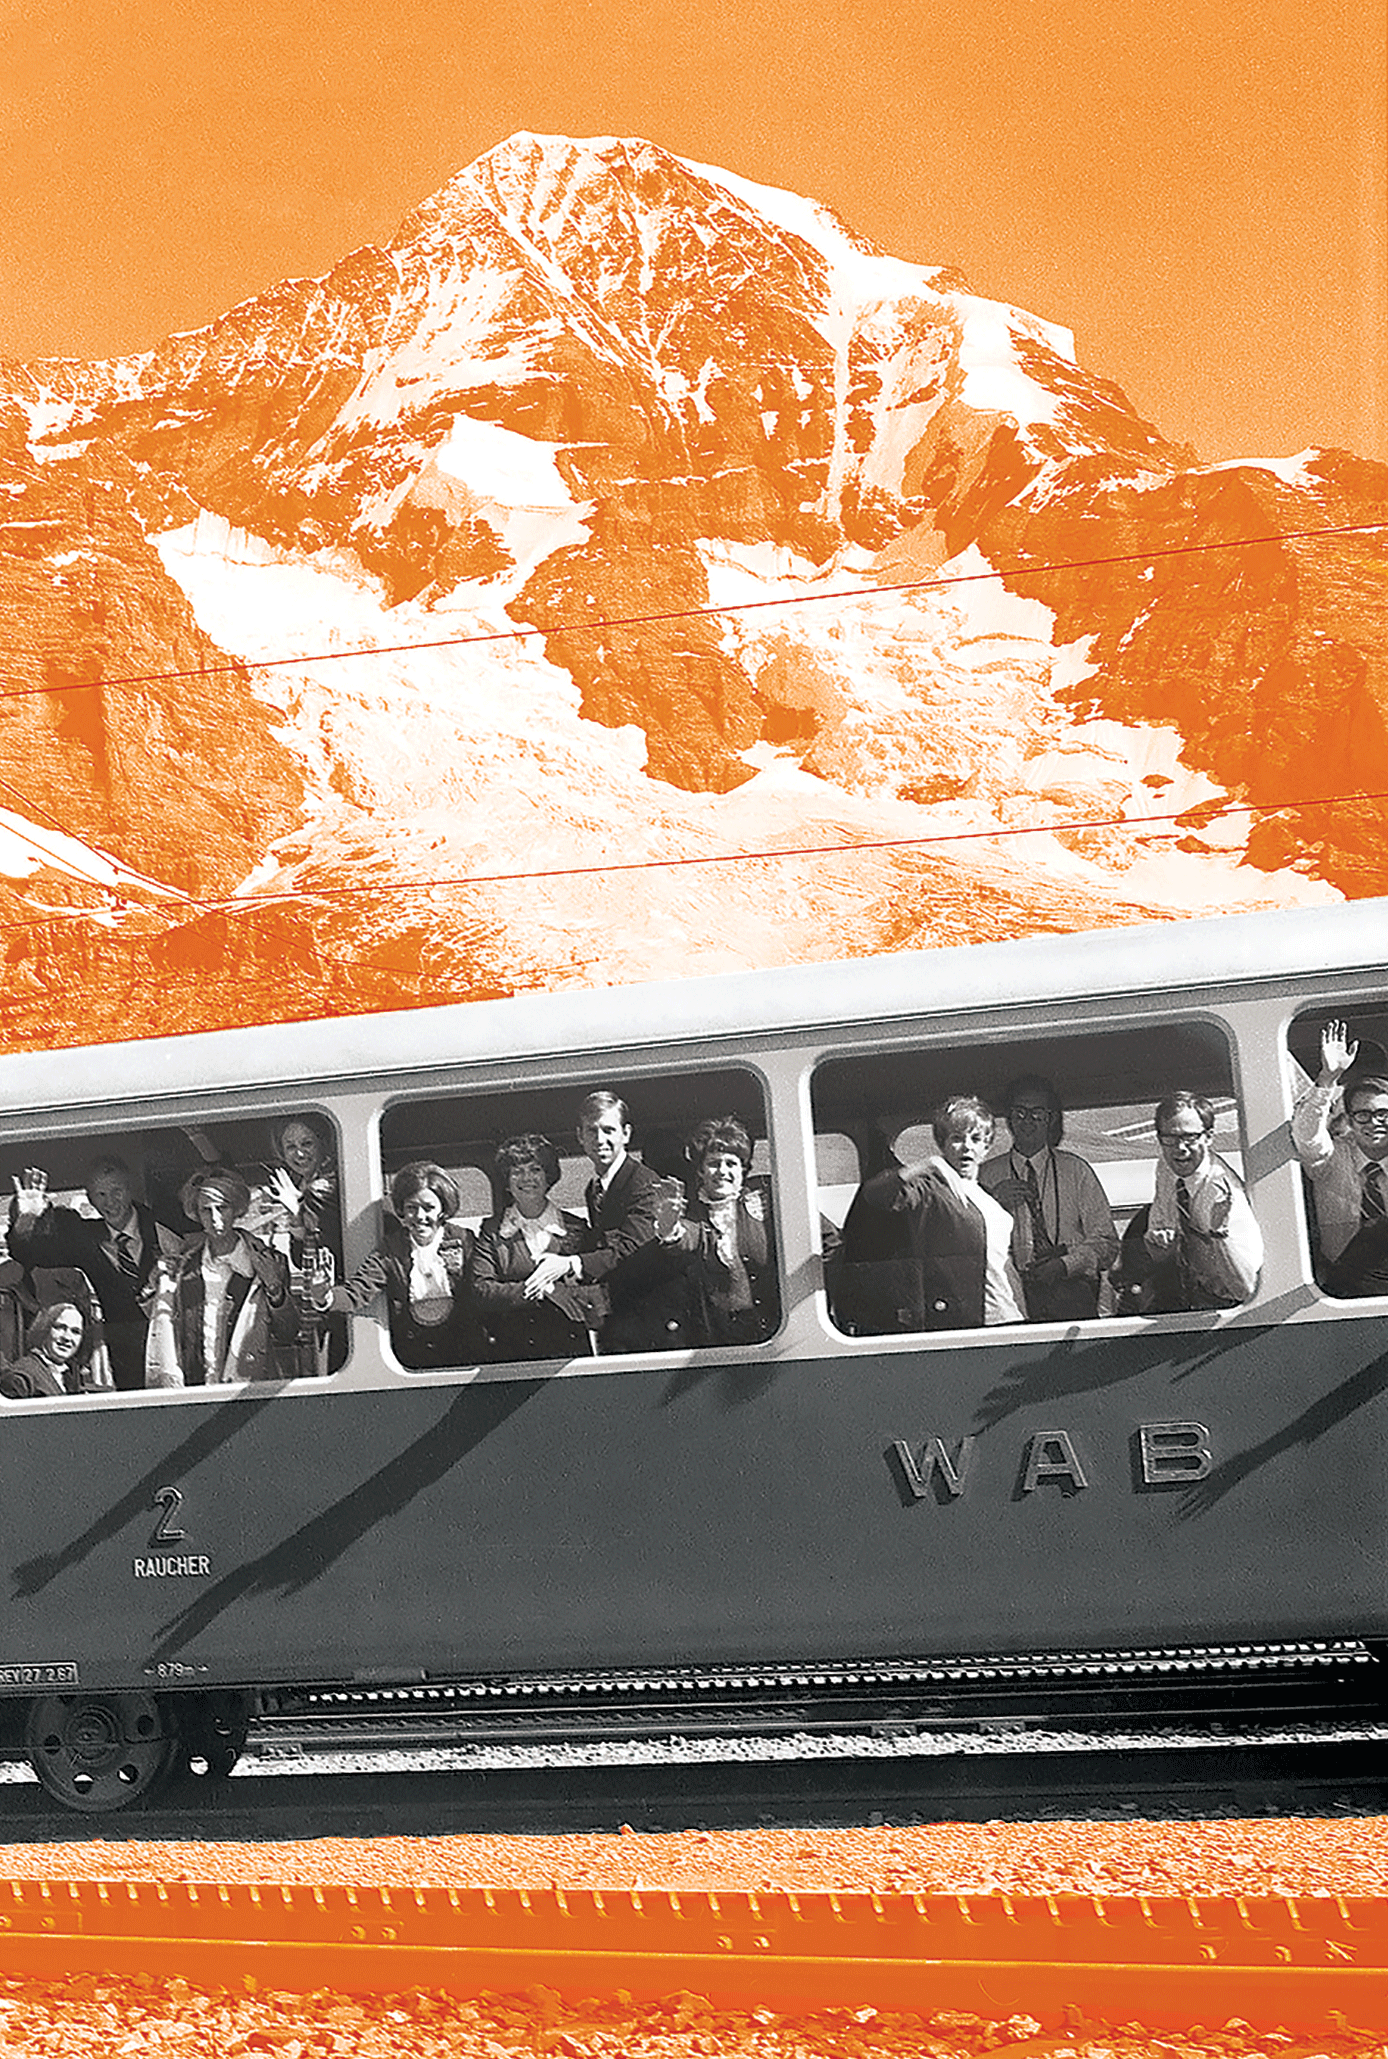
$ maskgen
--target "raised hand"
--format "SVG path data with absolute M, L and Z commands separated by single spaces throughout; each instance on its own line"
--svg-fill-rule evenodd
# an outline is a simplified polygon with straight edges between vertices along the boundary
M 35 1217 L 43 1213 L 49 1204 L 48 1177 L 43 1169 L 35 1167 L 26 1167 L 21 1175 L 14 1178 L 16 1213 L 20 1216 Z
M 1359 1049 L 1358 1042 L 1349 1043 L 1347 1023 L 1341 1020 L 1332 1020 L 1326 1024 L 1321 1037 L 1321 1085 L 1332 1085 L 1338 1083 L 1353 1064 Z
M 572 1280 L 567 1280 L 554 1285 L 546 1298 L 572 1322 L 582 1327 L 588 1326 L 591 1315 L 590 1301 L 592 1292 L 591 1288 L 584 1288 Z
M 272 1197 L 291 1219 L 298 1220 L 302 1209 L 302 1191 L 285 1168 L 277 1166 L 271 1170 L 268 1184 Z
M 324 1313 L 331 1307 L 335 1280 L 335 1265 L 332 1250 L 319 1245 L 314 1251 L 312 1265 L 305 1270 L 305 1281 L 308 1303 L 314 1313 Z

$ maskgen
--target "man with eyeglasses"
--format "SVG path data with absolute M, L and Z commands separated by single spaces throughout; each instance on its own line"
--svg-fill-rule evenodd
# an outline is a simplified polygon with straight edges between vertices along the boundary
M 1119 1244 L 1108 1199 L 1093 1168 L 1075 1153 L 1058 1148 L 1065 1124 L 1061 1098 L 1054 1084 L 1042 1075 L 1024 1074 L 1007 1085 L 1002 1104 L 1012 1139 L 1009 1152 L 986 1161 L 978 1174 L 981 1186 L 1009 1209 L 1015 1221 L 1013 1251 L 1023 1282 L 1028 1321 L 1069 1321 L 1093 1319 L 1100 1311 L 1100 1286 L 1118 1254 Z
M 1175 1271 L 1156 1306 L 1188 1310 L 1236 1307 L 1249 1300 L 1256 1290 L 1263 1260 L 1263 1237 L 1239 1176 L 1213 1149 L 1214 1111 L 1209 1099 L 1184 1090 L 1169 1094 L 1154 1110 L 1154 1124 L 1160 1151 L 1145 1239 L 1149 1257 Z
M 1314 1241 L 1317 1279 L 1328 1293 L 1345 1299 L 1388 1293 L 1388 1078 L 1366 1070 L 1353 1072 L 1360 1045 L 1349 1040 L 1347 1024 L 1340 1019 L 1327 1022 L 1321 1038 L 1321 1068 L 1317 1079 L 1294 1113 L 1290 1132 L 1309 1185 L 1314 1210 Z M 1343 1129 L 1333 1122 L 1334 1103 L 1342 1093 L 1345 1121 Z

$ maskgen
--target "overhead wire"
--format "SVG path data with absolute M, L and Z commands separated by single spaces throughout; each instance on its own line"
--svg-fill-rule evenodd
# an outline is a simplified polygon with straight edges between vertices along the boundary
M 118 895 L 121 891 L 117 884 L 87 871 L 70 858 L 59 859 L 51 848 L 24 829 L 11 822 L 0 825 L 0 832 L 31 848 L 44 861 L 56 864 L 79 879 L 101 891 Z M 81 843 L 42 811 L 34 807 L 8 782 L 0 778 L 0 789 L 19 803 L 22 814 L 69 842 Z M 134 873 L 114 858 L 105 861 L 117 871 L 126 873 L 129 885 L 141 885 L 186 904 L 190 897 L 162 882 L 150 880 Z
M 1129 817 L 1121 816 L 934 832 L 929 835 L 801 846 L 766 847 L 750 851 L 718 852 L 494 873 L 441 875 L 385 881 L 326 883 L 257 894 L 207 898 L 177 894 L 178 911 L 196 915 L 250 911 L 260 907 L 418 894 L 440 889 L 533 884 L 541 881 L 821 857 L 844 857 L 985 840 L 998 841 L 1030 836 L 1058 836 L 1106 829 L 1137 831 L 1174 824 L 1194 834 L 1220 820 L 1239 815 L 1258 816 L 1348 805 L 1388 803 L 1388 790 L 1259 802 L 1197 802 L 1179 810 Z M 129 902 L 136 879 L 120 885 L 91 881 L 116 900 Z M 0 930 L 22 928 L 28 925 L 0 924 Z M 53 911 L 80 916 L 88 910 Z
M 860 603 L 881 596 L 945 589 L 960 585 L 1035 577 L 1289 542 L 1385 532 L 1388 522 L 1330 525 L 1079 559 L 989 568 L 985 571 L 619 617 L 601 617 L 543 627 L 526 627 L 446 638 L 268 658 L 245 658 L 220 665 L 60 682 L 28 689 L 0 690 L 0 701 L 62 692 L 173 683 L 284 666 L 293 666 L 641 627 L 831 601 Z M 167 892 L 183 908 L 195 913 L 230 912 L 266 905 L 428 892 L 437 888 L 463 888 L 691 867 L 925 848 L 941 844 L 1045 834 L 1058 836 L 1105 829 L 1134 831 L 1172 823 L 1194 828 L 1237 814 L 1261 815 L 1388 800 L 1388 793 L 1347 794 L 1263 802 L 1196 803 L 1179 811 L 1131 817 L 1084 818 L 1065 822 L 935 832 L 927 836 L 786 847 L 496 873 L 427 876 L 422 879 L 314 886 L 263 894 L 204 899 L 149 881 L 149 889 Z M 75 868 L 78 877 L 118 900 L 128 900 L 137 880 L 115 883 L 95 879 Z M 54 856 L 37 840 L 16 829 L 10 831 L 49 861 Z M 0 782 L 19 801 L 17 790 Z
M 848 603 L 895 595 L 1012 579 L 1017 580 L 1131 564 L 1147 564 L 1174 558 L 1299 541 L 1385 532 L 1388 522 L 1333 525 L 1171 546 L 1156 550 L 1098 555 L 1090 558 L 1013 565 L 923 579 L 767 597 L 626 616 L 604 616 L 542 626 L 528 626 L 417 641 L 267 657 L 247 657 L 216 665 L 60 681 L 33 687 L 0 690 L 0 700 L 36 697 L 55 693 L 178 683 L 267 669 L 318 664 L 645 627 L 831 602 Z

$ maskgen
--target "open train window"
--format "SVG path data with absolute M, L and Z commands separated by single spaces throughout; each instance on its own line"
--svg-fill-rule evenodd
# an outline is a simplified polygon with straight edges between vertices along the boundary
M 1320 1009 L 1296 1017 L 1288 1033 L 1293 1099 L 1292 1140 L 1301 1168 L 1307 1238 L 1316 1284 L 1332 1299 L 1357 1300 L 1388 1295 L 1388 1000 L 1359 1004 L 1339 1015 Z
M 843 1233 L 827 1283 L 832 1317 L 848 1334 L 873 1335 L 1044 1321 L 1074 1322 L 1236 1304 L 1256 1291 L 1262 1241 L 1242 1181 L 1242 1136 L 1228 1037 L 1215 1021 L 1163 1017 L 1147 1026 L 913 1049 L 896 1047 L 825 1061 L 813 1075 L 812 1103 L 820 1156 L 819 1214 Z M 962 1141 L 956 1164 L 931 1127 L 934 1113 L 957 1096 L 961 1102 L 950 1122 Z M 1014 1135 L 1005 1117 L 1010 1104 L 1020 1127 Z
M 0 1146 L 0 1185 L 9 1196 L 0 1277 L 0 1397 L 7 1401 L 50 1400 L 164 1388 L 223 1389 L 229 1384 L 323 1376 L 338 1369 L 347 1356 L 347 1323 L 314 1301 L 326 1301 L 342 1262 L 337 1131 L 318 1110 L 283 1110 L 264 1116 L 219 1118 L 197 1125 L 58 1134 Z
M 768 1123 L 762 1082 L 746 1069 L 726 1069 L 433 1095 L 393 1102 L 382 1118 L 381 1153 L 386 1192 L 376 1278 L 383 1283 L 394 1355 L 409 1371 L 468 1364 L 552 1361 L 763 1343 L 780 1324 L 780 1292 L 771 1204 Z M 433 1308 L 424 1307 L 418 1254 L 426 1231 L 443 1255 Z M 420 1183 L 433 1193 L 420 1219 Z

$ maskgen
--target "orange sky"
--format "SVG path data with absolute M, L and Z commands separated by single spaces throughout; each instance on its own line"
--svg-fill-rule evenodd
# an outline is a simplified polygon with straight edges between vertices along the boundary
M 170 329 L 194 327 L 285 274 L 319 272 L 358 243 L 387 236 L 407 208 L 512 130 L 642 134 L 677 152 L 828 200 L 856 227 L 903 257 L 960 265 L 978 291 L 1012 300 L 1075 329 L 1081 359 L 1123 385 L 1139 408 L 1209 459 L 1337 444 L 1388 458 L 1385 388 L 1384 0 L 1033 0 L 971 8 L 950 0 L 536 0 L 514 7 L 458 0 L 73 0 L 49 10 L 7 0 L 0 256 L 0 353 L 89 356 L 142 347 Z

